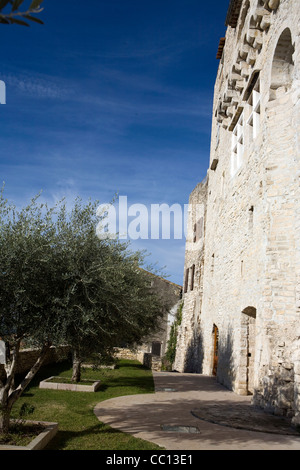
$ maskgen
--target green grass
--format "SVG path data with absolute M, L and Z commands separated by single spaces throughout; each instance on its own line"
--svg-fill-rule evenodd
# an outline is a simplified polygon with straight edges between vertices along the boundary
M 9 434 L 1 435 L 0 438 L 0 445 L 26 446 L 40 433 L 44 430 L 42 426 L 24 423 L 20 424 L 15 424 L 11 425 L 10 432 Z
M 154 386 L 152 372 L 135 361 L 129 361 L 121 360 L 117 369 L 113 370 L 106 369 L 98 370 L 84 369 L 81 379 L 94 380 L 101 380 L 101 387 L 99 391 L 92 393 L 39 389 L 39 382 L 51 376 L 65 377 L 70 378 L 72 371 L 68 362 L 45 367 L 41 370 L 16 404 L 13 410 L 12 417 L 17 417 L 23 403 L 35 406 L 34 413 L 30 415 L 30 420 L 58 422 L 59 430 L 56 436 L 48 446 L 46 450 L 155 450 L 160 449 L 157 445 L 138 439 L 114 429 L 100 422 L 93 411 L 97 403 L 114 397 L 154 392 Z

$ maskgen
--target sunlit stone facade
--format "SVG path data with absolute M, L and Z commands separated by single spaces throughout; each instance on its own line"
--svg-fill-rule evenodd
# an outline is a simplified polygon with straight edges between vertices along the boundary
M 175 370 L 216 375 L 219 381 L 239 394 L 253 394 L 253 402 L 273 412 L 293 417 L 293 424 L 300 424 L 300 191 L 299 187 L 300 169 L 300 2 L 293 0 L 231 0 L 228 13 L 226 37 L 220 41 L 218 56 L 220 62 L 215 87 L 213 111 L 210 165 L 206 180 L 198 185 L 191 195 L 184 278 L 183 317 L 178 337 Z

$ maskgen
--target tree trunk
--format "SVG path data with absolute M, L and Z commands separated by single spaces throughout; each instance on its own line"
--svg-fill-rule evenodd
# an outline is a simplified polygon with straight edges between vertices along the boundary
M 9 431 L 10 419 L 11 409 L 10 407 L 6 405 L 0 404 L 0 435 L 3 434 L 7 434 Z
M 73 353 L 73 366 L 72 381 L 76 383 L 80 382 L 81 378 L 81 362 L 82 362 L 79 355 L 77 351 L 74 350 Z
M 4 365 L 0 364 L 0 389 L 5 384 L 7 379 L 7 375 L 5 370 Z
M 50 343 L 46 343 L 43 348 L 38 359 L 26 376 L 16 389 L 12 389 L 12 385 L 14 384 L 14 377 L 18 358 L 19 346 L 20 342 L 19 340 L 14 350 L 12 363 L 9 372 L 6 373 L 6 381 L 0 385 L 0 434 L 8 433 L 9 430 L 10 416 L 13 405 L 21 395 L 33 378 L 41 366 L 51 345 Z

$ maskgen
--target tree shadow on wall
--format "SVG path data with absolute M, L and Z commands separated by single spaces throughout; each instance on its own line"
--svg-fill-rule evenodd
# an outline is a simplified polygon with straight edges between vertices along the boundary
M 232 389 L 235 381 L 236 375 L 236 367 L 234 363 L 233 350 L 234 352 L 233 337 L 233 333 L 231 327 L 223 336 L 221 330 L 218 345 L 217 377 L 217 380 L 228 388 Z
M 193 336 L 187 348 L 184 371 L 187 373 L 196 373 L 203 374 L 204 349 L 203 338 L 203 334 L 200 327 L 193 331 Z
M 204 343 L 204 338 L 203 333 L 200 327 L 199 327 L 193 331 L 193 336 L 187 348 L 184 371 L 187 373 L 194 373 L 203 374 L 203 366 L 204 362 L 205 348 L 209 349 L 211 352 L 212 358 L 211 362 L 212 366 L 211 374 L 213 375 L 214 363 L 216 366 L 216 372 L 217 380 L 228 388 L 232 388 L 235 378 L 235 370 L 233 358 L 233 336 L 232 329 L 229 329 L 225 335 L 222 335 L 222 330 L 219 331 L 219 335 L 218 342 L 215 344 L 213 332 L 211 338 L 211 345 Z

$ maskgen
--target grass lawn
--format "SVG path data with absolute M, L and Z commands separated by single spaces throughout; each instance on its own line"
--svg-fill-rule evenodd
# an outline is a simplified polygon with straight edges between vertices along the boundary
M 56 436 L 48 446 L 46 450 L 154 450 L 161 449 L 156 445 L 113 429 L 99 421 L 93 411 L 96 404 L 102 401 L 119 396 L 147 393 L 154 393 L 154 386 L 152 372 L 135 361 L 121 360 L 117 369 L 113 370 L 107 369 L 96 370 L 87 369 L 83 370 L 82 379 L 94 380 L 101 380 L 101 388 L 96 392 L 79 392 L 39 389 L 39 382 L 51 376 L 70 377 L 72 372 L 70 363 L 67 362 L 45 367 L 41 370 L 16 404 L 13 410 L 12 417 L 17 417 L 21 406 L 24 402 L 35 407 L 34 413 L 27 419 L 43 421 L 58 422 L 59 430 Z

